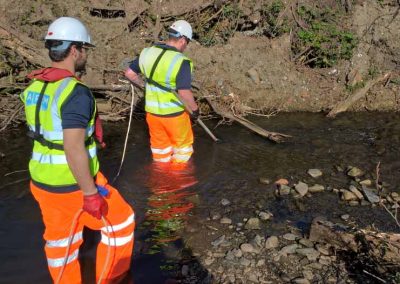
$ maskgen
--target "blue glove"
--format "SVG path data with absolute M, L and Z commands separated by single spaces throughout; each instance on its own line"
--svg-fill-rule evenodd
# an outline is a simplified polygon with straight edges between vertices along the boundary
M 98 192 L 101 196 L 106 197 L 110 194 L 109 193 L 108 189 L 107 189 L 104 187 L 97 185 L 96 186 L 98 190 Z

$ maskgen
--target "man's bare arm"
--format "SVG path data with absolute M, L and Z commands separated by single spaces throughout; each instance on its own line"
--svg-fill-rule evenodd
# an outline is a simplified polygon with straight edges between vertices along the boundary
M 178 93 L 181 99 L 185 101 L 183 103 L 190 108 L 191 111 L 195 111 L 198 110 L 198 107 L 195 101 L 193 94 L 191 90 L 178 90 Z
M 127 78 L 136 85 L 142 88 L 144 88 L 144 82 L 142 78 L 135 72 L 132 69 L 128 68 L 127 68 L 125 72 L 125 77 Z
M 64 143 L 64 149 L 69 167 L 74 176 L 78 183 L 84 195 L 89 195 L 97 193 L 97 189 L 95 185 L 93 177 L 91 175 L 89 167 L 89 159 L 87 151 L 85 147 L 86 129 L 63 129 Z

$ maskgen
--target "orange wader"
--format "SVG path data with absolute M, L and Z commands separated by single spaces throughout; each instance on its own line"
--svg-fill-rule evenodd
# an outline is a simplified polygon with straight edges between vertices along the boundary
M 106 262 L 108 246 L 110 244 L 111 248 L 107 267 L 102 277 L 102 283 L 117 283 L 116 279 L 121 277 L 129 271 L 133 246 L 135 222 L 133 209 L 126 202 L 115 188 L 107 184 L 107 179 L 98 171 L 96 178 L 96 184 L 108 188 L 109 194 L 106 198 L 108 205 L 108 213 L 105 217 L 108 224 L 107 229 L 103 222 L 84 212 L 80 216 L 73 232 L 73 240 L 69 249 L 68 258 L 60 283 L 72 284 L 82 283 L 78 258 L 79 248 L 83 241 L 82 236 L 83 227 L 86 226 L 94 230 L 101 230 L 101 240 L 97 247 L 96 268 L 96 283 L 103 270 Z M 44 239 L 46 240 L 45 251 L 51 276 L 55 282 L 58 277 L 59 273 L 63 265 L 72 225 L 77 212 L 82 208 L 83 202 L 82 191 L 80 190 L 69 193 L 54 193 L 43 190 L 31 183 L 30 185 L 33 196 L 39 203 L 43 217 L 43 221 L 45 225 Z
M 149 128 L 151 149 L 154 161 L 161 162 L 167 162 L 184 163 L 189 160 L 193 152 L 193 134 L 189 115 L 185 111 L 183 113 L 177 116 L 170 117 L 162 116 L 157 116 L 147 112 L 146 118 Z

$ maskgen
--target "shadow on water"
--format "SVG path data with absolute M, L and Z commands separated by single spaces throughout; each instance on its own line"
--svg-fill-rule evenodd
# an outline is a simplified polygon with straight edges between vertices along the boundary
M 400 133 L 399 115 L 391 113 L 367 113 L 342 115 L 331 121 L 320 114 L 295 113 L 278 115 L 269 119 L 251 119 L 266 129 L 292 135 L 292 139 L 283 144 L 274 144 L 236 125 L 219 127 L 214 131 L 225 143 L 215 145 L 198 125 L 194 128 L 196 138 L 193 168 L 187 173 L 154 167 L 151 160 L 146 126 L 142 120 L 133 123 L 124 166 L 115 184 L 125 198 L 135 208 L 137 227 L 135 233 L 135 253 L 133 259 L 132 272 L 135 283 L 162 283 L 172 278 L 179 278 L 181 265 L 195 261 L 206 276 L 208 272 L 200 265 L 187 246 L 187 238 L 197 230 L 202 230 L 204 222 L 216 213 L 230 217 L 235 224 L 252 215 L 258 210 L 268 210 L 275 216 L 264 228 L 268 235 L 282 233 L 289 225 L 307 233 L 312 219 L 317 216 L 326 216 L 333 221 L 339 220 L 341 215 L 350 213 L 356 223 L 362 227 L 373 225 L 383 231 L 392 232 L 398 230 L 385 211 L 379 208 L 351 207 L 341 202 L 336 195 L 327 192 L 299 200 L 275 197 L 273 182 L 280 178 L 288 178 L 291 184 L 301 180 L 309 184 L 317 183 L 337 188 L 348 187 L 350 180 L 344 173 L 337 171 L 338 167 L 356 166 L 366 171 L 366 177 L 373 180 L 376 164 L 381 161 L 381 180 L 386 182 L 389 190 L 399 192 L 396 186 L 400 181 L 399 147 Z M 39 209 L 28 190 L 28 173 L 14 171 L 26 170 L 31 146 L 24 134 L 24 128 L 1 133 L 0 142 L 0 259 L 5 260 L 0 267 L 1 283 L 49 283 L 42 238 L 43 228 Z M 107 148 L 99 154 L 103 172 L 112 180 L 118 169 L 122 152 L 126 128 L 125 124 L 105 124 Z M 85 231 L 87 238 L 83 250 L 83 266 L 85 279 L 92 279 L 94 272 L 90 268 L 93 261 L 94 249 L 98 236 L 92 232 Z M 319 168 L 325 174 L 316 181 L 306 175 L 309 168 Z M 229 209 L 221 208 L 220 201 L 225 198 L 231 202 Z M 258 183 L 260 177 L 268 178 L 272 183 L 268 185 Z M 208 125 L 215 123 L 207 120 Z

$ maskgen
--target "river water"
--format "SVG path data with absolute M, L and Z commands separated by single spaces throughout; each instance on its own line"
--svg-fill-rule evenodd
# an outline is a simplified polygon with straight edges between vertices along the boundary
M 372 225 L 383 231 L 397 231 L 395 224 L 384 210 L 367 206 L 351 207 L 341 202 L 335 194 L 325 192 L 295 203 L 289 198 L 275 198 L 273 181 L 284 177 L 292 184 L 301 180 L 311 185 L 315 183 L 336 188 L 348 188 L 349 178 L 337 169 L 355 165 L 366 172 L 366 178 L 375 179 L 376 166 L 380 161 L 379 176 L 389 190 L 399 192 L 400 170 L 399 151 L 400 134 L 399 113 L 358 113 L 341 115 L 334 120 L 325 118 L 323 114 L 294 113 L 280 114 L 271 118 L 251 118 L 254 122 L 268 130 L 293 135 L 286 143 L 275 144 L 237 125 L 221 125 L 212 131 L 224 142 L 216 145 L 199 126 L 195 126 L 195 152 L 192 163 L 183 170 L 160 169 L 152 165 L 147 130 L 145 121 L 133 121 L 124 164 L 121 173 L 114 184 L 136 211 L 135 252 L 131 271 L 136 283 L 163 283 L 168 277 L 168 267 L 173 267 L 179 250 L 184 246 L 185 238 L 190 237 L 190 227 L 196 227 L 215 213 L 228 214 L 235 223 L 251 215 L 257 210 L 269 210 L 275 216 L 266 229 L 269 234 L 281 231 L 288 223 L 306 232 L 313 218 L 322 215 L 334 220 L 347 213 L 352 215 L 361 227 Z M 28 190 L 28 176 L 27 168 L 31 146 L 23 127 L 0 134 L 0 260 L 0 283 L 50 283 L 43 250 L 43 228 L 39 209 Z M 107 148 L 100 153 L 101 169 L 111 180 L 115 177 L 121 158 L 127 123 L 106 123 L 105 129 Z M 90 283 L 93 276 L 92 264 L 95 239 L 99 236 L 87 230 L 88 241 L 84 245 L 82 259 L 85 281 Z M 315 181 L 305 173 L 311 168 L 318 168 L 325 174 Z M 231 202 L 230 212 L 221 212 L 221 201 L 224 197 Z M 258 182 L 261 177 L 271 180 L 270 186 Z M 211 127 L 216 125 L 216 121 L 205 121 Z

